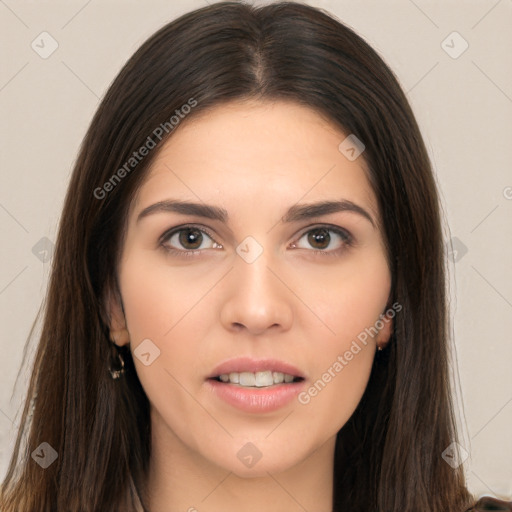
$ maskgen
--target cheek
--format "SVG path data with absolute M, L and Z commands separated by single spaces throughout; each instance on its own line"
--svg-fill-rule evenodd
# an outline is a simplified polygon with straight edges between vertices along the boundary
M 384 312 L 390 292 L 391 278 L 387 264 L 382 254 L 376 253 L 367 257 L 352 260 L 345 266 L 341 266 L 334 271 L 325 268 L 318 271 L 314 279 L 305 274 L 308 287 L 303 286 L 302 292 L 315 307 L 316 318 L 310 314 L 307 321 L 302 320 L 304 329 L 309 330 L 311 339 L 315 339 L 314 357 L 311 361 L 312 372 L 310 385 L 299 398 L 299 402 L 318 424 L 331 429 L 333 433 L 340 429 L 348 420 L 358 405 L 367 385 L 375 354 L 376 323 L 380 314 Z M 325 328 L 321 328 L 322 335 L 313 336 L 312 324 L 320 325 L 318 319 L 322 320 Z
M 181 327 L 181 322 L 201 299 L 211 284 L 212 278 L 197 272 L 192 275 L 182 269 L 172 269 L 164 263 L 162 255 L 142 252 L 124 261 L 121 277 L 123 298 L 128 330 L 135 346 L 146 338 L 168 342 L 173 336 L 173 332 Z
M 195 275 L 174 269 L 172 272 L 152 255 L 142 253 L 138 256 L 133 256 L 124 260 L 121 274 L 122 294 L 128 330 L 130 334 L 130 345 L 137 374 L 149 400 L 163 410 L 174 411 L 178 410 L 185 414 L 190 406 L 194 407 L 183 387 L 192 375 L 198 375 L 201 353 L 200 341 L 205 338 L 210 323 L 203 317 L 205 310 L 201 303 L 206 303 L 205 295 L 211 285 L 212 277 L 207 275 Z
M 324 357 L 309 385 L 299 396 L 298 401 L 304 409 L 305 414 L 314 418 L 320 429 L 328 429 L 332 435 L 343 427 L 355 410 L 366 388 L 374 359 L 374 349 L 370 344 L 341 342 L 337 346 L 338 350 L 331 350 L 328 356 Z
M 295 276 L 297 294 L 310 309 L 312 313 L 296 318 L 298 324 L 303 323 L 303 328 L 311 330 L 313 321 L 321 327 L 319 320 L 323 323 L 322 338 L 327 344 L 325 348 L 336 347 L 341 351 L 346 341 L 356 337 L 367 328 L 374 325 L 380 314 L 384 312 L 389 296 L 391 285 L 391 277 L 384 255 L 379 251 L 361 251 L 356 255 L 349 255 L 343 264 L 304 268 L 299 277 Z

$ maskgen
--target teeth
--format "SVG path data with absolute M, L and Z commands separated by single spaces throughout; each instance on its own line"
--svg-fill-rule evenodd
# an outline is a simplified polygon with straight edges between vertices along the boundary
M 274 384 L 281 383 L 284 381 L 284 374 L 280 372 L 274 372 L 272 373 L 273 377 Z
M 274 385 L 272 373 L 271 371 L 265 371 L 263 372 L 259 372 L 255 373 L 255 385 L 258 387 L 262 387 Z
M 242 386 L 255 386 L 256 380 L 255 374 L 253 373 L 247 372 L 243 372 L 239 374 L 240 379 L 239 380 L 239 384 Z
M 237 384 L 244 387 L 267 387 L 276 384 L 293 382 L 295 377 L 289 374 L 285 374 L 281 372 L 264 371 L 260 372 L 240 372 L 242 373 L 235 372 L 220 375 L 219 378 L 222 382 Z

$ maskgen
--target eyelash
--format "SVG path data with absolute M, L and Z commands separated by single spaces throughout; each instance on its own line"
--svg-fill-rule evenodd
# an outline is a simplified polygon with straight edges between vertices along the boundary
M 170 247 L 165 243 L 175 234 L 190 228 L 196 229 L 210 237 L 214 243 L 217 243 L 214 238 L 213 234 L 207 229 L 201 226 L 193 224 L 187 224 L 167 231 L 160 237 L 159 244 L 166 253 L 170 255 L 184 257 L 197 257 L 203 250 L 198 249 L 192 250 L 181 250 Z M 303 236 L 313 231 L 324 229 L 330 232 L 333 232 L 341 237 L 344 246 L 334 250 L 324 250 L 314 249 L 307 251 L 324 256 L 338 256 L 349 247 L 353 245 L 354 241 L 352 235 L 346 230 L 330 225 L 323 224 L 310 227 L 297 238 L 297 241 L 303 238 Z

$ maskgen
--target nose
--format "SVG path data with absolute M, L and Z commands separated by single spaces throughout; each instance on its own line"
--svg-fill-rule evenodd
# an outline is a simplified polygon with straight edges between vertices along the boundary
M 227 276 L 229 280 L 227 296 L 221 310 L 221 321 L 225 328 L 233 332 L 239 332 L 245 330 L 252 335 L 258 335 L 268 332 L 283 332 L 291 328 L 293 317 L 293 294 L 282 281 L 285 281 L 274 268 L 264 253 L 256 261 L 249 263 L 237 257 L 233 269 Z

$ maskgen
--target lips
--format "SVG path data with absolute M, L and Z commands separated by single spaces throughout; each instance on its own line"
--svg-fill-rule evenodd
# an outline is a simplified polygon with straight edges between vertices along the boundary
M 291 404 L 299 393 L 306 387 L 305 374 L 289 363 L 273 359 L 262 359 L 258 360 L 245 357 L 232 359 L 219 364 L 206 379 L 205 385 L 214 397 L 244 413 L 263 414 L 279 410 Z M 270 385 L 269 374 L 276 380 Z M 238 377 L 240 383 L 235 383 Z M 249 378 L 247 382 L 241 381 Z

